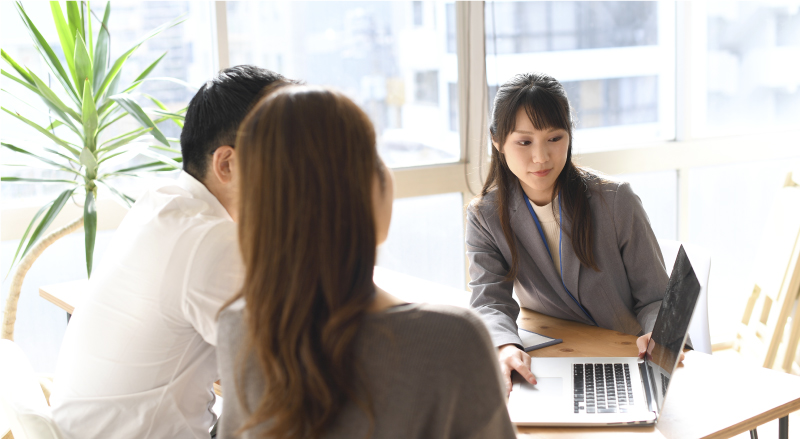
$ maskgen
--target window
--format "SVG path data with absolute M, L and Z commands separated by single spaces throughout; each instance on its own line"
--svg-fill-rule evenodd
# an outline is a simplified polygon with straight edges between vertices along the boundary
M 487 32 L 486 51 L 499 54 L 510 54 L 548 51 L 579 50 L 621 47 L 657 45 L 657 2 L 492 2 L 487 4 L 487 20 L 491 20 L 491 25 L 487 24 L 487 29 L 496 29 L 494 34 Z M 492 50 L 496 43 L 497 51 Z
M 797 129 L 800 124 L 800 17 L 798 2 L 776 3 L 744 2 L 711 2 L 691 5 L 696 16 L 692 32 L 706 38 L 694 46 L 692 80 L 697 86 L 692 107 L 693 134 L 703 136 L 757 132 L 765 128 L 784 129 Z
M 445 25 L 419 26 L 429 10 L 443 9 L 454 5 L 434 2 L 243 2 L 227 2 L 230 60 L 233 65 L 247 63 L 270 68 L 288 77 L 312 84 L 332 86 L 348 95 L 366 111 L 376 128 L 380 153 L 391 167 L 415 166 L 459 161 L 460 157 L 458 132 L 450 129 L 450 109 L 440 104 L 440 90 L 446 89 L 446 83 L 458 81 L 455 55 L 447 55 Z M 444 17 L 444 13 L 433 13 L 432 17 Z
M 577 114 L 577 128 L 582 129 L 658 122 L 658 75 L 622 78 L 610 78 L 594 80 L 576 81 L 567 81 L 563 83 L 571 103 Z
M 458 124 L 459 111 L 458 107 L 459 103 L 458 98 L 458 83 L 449 82 L 448 85 L 448 94 L 449 116 L 449 125 L 450 131 L 457 132 L 458 130 L 459 122 Z
M 423 1 L 413 1 L 413 22 L 414 26 L 423 26 Z
M 447 193 L 427 196 L 399 199 L 394 202 L 392 223 L 386 243 L 379 248 L 377 265 L 434 282 L 464 290 L 465 282 L 463 207 L 463 198 L 461 193 Z
M 623 148 L 627 145 L 674 138 L 675 48 L 674 38 L 675 4 L 659 2 L 487 2 L 485 11 L 487 77 L 492 101 L 498 86 L 515 74 L 527 72 L 544 72 L 558 79 L 565 87 L 576 117 L 575 148 L 580 153 Z
M 439 88 L 438 71 L 424 71 L 415 73 L 415 96 L 416 102 L 421 103 L 433 104 L 438 106 L 439 102 Z

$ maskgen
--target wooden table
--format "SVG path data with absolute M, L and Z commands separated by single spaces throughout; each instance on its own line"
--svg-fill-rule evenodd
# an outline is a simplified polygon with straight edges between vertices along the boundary
M 767 422 L 784 417 L 800 408 L 800 377 L 762 368 L 754 367 L 690 350 L 681 368 L 675 372 L 658 424 L 654 427 L 621 427 L 615 428 L 579 427 L 520 427 L 518 437 L 553 438 L 578 438 L 589 437 L 597 439 L 628 437 L 661 439 L 726 438 L 745 432 Z M 520 327 L 548 336 L 562 339 L 563 343 L 530 352 L 535 363 L 537 357 L 585 357 L 636 356 L 638 352 L 635 336 L 546 316 L 523 308 L 518 322 Z M 378 286 L 404 300 L 443 303 L 464 307 L 469 305 L 469 293 L 377 267 L 374 278 Z M 71 314 L 86 288 L 86 280 L 40 287 L 40 295 Z

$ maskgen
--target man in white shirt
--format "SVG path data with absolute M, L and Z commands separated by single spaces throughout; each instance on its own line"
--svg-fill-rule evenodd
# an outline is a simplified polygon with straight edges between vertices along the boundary
M 184 170 L 175 184 L 146 192 L 125 217 L 91 279 L 85 299 L 76 310 L 68 326 L 59 356 L 51 401 L 54 419 L 68 438 L 207 438 L 217 416 L 210 410 L 215 400 L 212 384 L 219 378 L 216 364 L 217 314 L 221 306 L 241 287 L 243 271 L 236 234 L 237 198 L 236 152 L 233 147 L 237 128 L 266 85 L 287 80 L 277 73 L 251 66 L 238 66 L 223 71 L 204 85 L 190 102 L 181 139 Z

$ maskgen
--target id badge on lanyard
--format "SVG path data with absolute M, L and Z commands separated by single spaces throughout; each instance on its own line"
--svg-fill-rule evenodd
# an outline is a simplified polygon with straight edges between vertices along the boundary
M 562 231 L 560 225 L 562 214 L 561 198 L 559 195 L 559 246 L 558 251 L 560 272 L 559 274 L 562 284 L 562 285 L 569 296 L 579 307 L 590 320 L 597 326 L 596 322 L 591 315 L 577 300 L 571 293 L 565 285 L 563 277 L 563 272 L 562 253 L 561 249 L 562 245 Z M 552 254 L 549 248 L 543 229 L 539 220 L 533 209 L 529 199 L 523 191 L 523 197 L 527 207 L 535 223 L 550 258 L 552 261 Z

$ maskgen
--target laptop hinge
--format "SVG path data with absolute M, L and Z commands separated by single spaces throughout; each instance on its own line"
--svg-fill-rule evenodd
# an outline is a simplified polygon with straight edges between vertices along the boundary
M 638 363 L 640 371 L 640 375 L 642 379 L 642 384 L 644 388 L 647 401 L 647 405 L 648 409 L 655 414 L 657 419 L 658 414 L 658 410 L 657 405 L 655 399 L 655 395 L 653 394 L 654 388 L 652 385 L 652 380 L 646 366 L 646 360 Z

